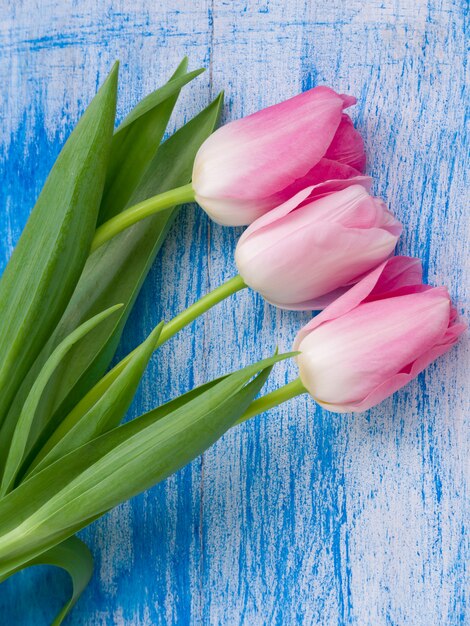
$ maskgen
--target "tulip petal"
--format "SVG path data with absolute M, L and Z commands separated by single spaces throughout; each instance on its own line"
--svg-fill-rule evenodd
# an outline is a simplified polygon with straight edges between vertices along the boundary
M 320 182 L 316 183 L 313 187 L 309 197 L 309 202 L 323 197 L 334 192 L 340 191 L 354 185 L 359 185 L 365 189 L 369 194 L 372 183 L 372 179 L 370 176 L 360 175 L 349 178 L 344 178 L 340 177 L 334 178 L 325 178 Z
M 372 180 L 369 176 L 358 176 L 347 180 L 337 179 L 325 180 L 324 182 L 306 187 L 298 191 L 282 204 L 266 213 L 253 222 L 244 232 L 241 237 L 239 243 L 246 241 L 251 235 L 272 224 L 281 219 L 303 204 L 323 197 L 333 192 L 342 190 L 354 185 L 360 185 L 369 192 Z
M 374 294 L 378 296 L 389 291 L 411 285 L 420 284 L 422 280 L 421 260 L 410 257 L 398 256 L 389 259 L 367 275 L 331 304 L 299 331 L 294 342 L 294 350 L 297 350 L 302 340 L 314 329 L 326 322 L 344 315 L 356 307 L 363 301 Z
M 322 404 L 325 408 L 333 412 L 337 412 L 341 413 L 348 412 L 363 412 L 380 403 L 416 377 L 437 358 L 450 350 L 467 327 L 465 323 L 459 323 L 450 327 L 439 344 L 433 347 L 414 361 L 411 365 L 408 372 L 399 372 L 385 381 L 370 393 L 365 399 L 360 402 L 352 403 L 348 405 Z
M 403 229 L 402 225 L 386 207 L 385 203 L 381 199 L 367 195 L 360 200 L 355 202 L 351 208 L 343 211 L 343 216 L 335 218 L 345 227 L 362 229 L 377 228 L 381 228 L 398 238 L 401 234 Z
M 422 271 L 421 260 L 413 257 L 397 256 L 386 261 L 384 269 L 380 274 L 379 279 L 373 287 L 369 295 L 369 299 L 376 299 L 383 295 L 405 287 L 416 286 L 420 289 L 422 282 Z
M 327 87 L 317 87 L 288 100 L 226 125 L 215 132 L 201 147 L 196 157 L 193 172 L 193 185 L 196 199 L 208 213 L 216 215 L 219 222 L 228 224 L 228 217 L 222 214 L 228 207 L 220 207 L 220 199 L 252 201 L 239 211 L 237 224 L 249 223 L 263 213 L 258 200 L 271 197 L 304 176 L 325 154 L 341 122 L 342 110 L 354 100 L 339 95 Z
M 392 253 L 401 230 L 401 224 L 387 211 L 383 202 L 370 196 L 364 187 L 351 181 L 329 181 L 321 185 L 304 189 L 288 201 L 257 220 L 245 231 L 238 244 L 235 257 L 239 272 L 248 286 L 259 292 L 269 302 L 281 308 L 300 310 L 323 308 L 332 301 L 332 297 L 341 295 L 347 286 L 363 277 L 366 273 L 378 265 Z M 332 193 L 333 187 L 344 187 Z
M 262 199 L 256 201 L 221 197 L 216 199 L 202 197 L 196 193 L 195 198 L 196 201 L 214 222 L 223 226 L 241 226 L 252 223 L 258 217 L 270 211 L 277 203 L 273 203 L 272 199 L 268 198 Z
M 345 94 L 340 94 L 340 98 L 342 99 L 343 103 L 343 108 L 348 108 L 351 106 L 355 105 L 357 102 L 357 98 L 353 96 Z
M 322 325 L 304 339 L 299 347 L 301 354 L 297 357 L 303 383 L 316 399 L 338 405 L 349 405 L 369 396 L 375 389 L 398 374 L 407 374 L 407 365 L 442 343 L 449 325 L 450 303 L 447 291 L 443 288 L 435 288 L 425 292 L 362 304 L 345 315 Z
M 351 120 L 347 114 L 343 114 L 338 129 L 325 155 L 326 158 L 352 167 L 361 172 L 365 171 L 366 159 L 363 140 L 359 132 L 355 129 Z
M 294 306 L 289 307 L 289 310 L 300 311 L 321 311 L 332 304 L 337 299 L 343 296 L 350 288 L 348 285 L 331 291 L 324 295 L 301 302 Z
M 239 240 L 239 244 L 245 241 L 262 229 L 273 224 L 284 217 L 297 208 L 305 201 L 309 198 L 314 188 L 312 185 L 303 189 L 297 193 L 292 197 L 282 204 L 271 210 L 260 217 L 256 220 L 244 231 Z
M 203 196 L 221 194 L 226 197 L 249 198 L 268 197 L 303 175 L 323 157 L 340 123 L 344 103 L 340 96 L 327 87 L 317 87 L 290 99 L 223 126 L 209 137 L 198 152 L 195 162 L 195 175 L 193 179 L 198 181 L 197 192 Z
M 288 223 L 280 222 L 249 240 L 245 245 L 237 249 L 236 260 L 239 271 L 247 285 L 256 290 L 269 302 L 281 308 L 311 310 L 311 303 L 328 293 L 343 287 L 378 264 L 392 252 L 396 244 L 397 237 L 380 228 L 358 229 L 344 227 L 339 223 L 322 221 L 309 223 L 303 208 L 288 216 Z M 285 249 L 284 238 L 288 238 L 289 246 Z
M 368 177 L 362 176 L 360 171 L 349 165 L 325 158 L 322 158 L 307 174 L 271 197 L 274 206 L 284 202 L 304 188 L 308 186 L 317 186 L 325 181 L 356 179 L 357 183 L 359 178 L 367 179 L 368 183 L 364 181 L 365 184 L 361 183 L 365 188 L 367 183 L 369 191 L 372 178 Z

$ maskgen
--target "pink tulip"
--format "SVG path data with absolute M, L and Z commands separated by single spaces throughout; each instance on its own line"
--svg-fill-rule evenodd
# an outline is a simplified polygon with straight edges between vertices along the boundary
M 205 141 L 197 153 L 193 170 L 192 183 L 196 200 L 214 221 L 226 225 L 245 225 L 277 206 L 305 187 L 331 179 L 343 179 L 359 175 L 364 170 L 365 160 L 363 141 L 343 110 L 356 102 L 355 98 L 338 94 L 328 87 L 316 87 L 293 98 L 221 127 Z
M 435 288 L 422 284 L 421 266 L 419 260 L 407 257 L 394 257 L 381 265 L 334 302 L 300 331 L 295 342 L 295 349 L 302 352 L 297 358 L 302 383 L 318 403 L 333 412 L 365 411 L 385 399 L 414 378 L 436 358 L 449 350 L 467 326 L 457 320 L 457 314 L 444 287 Z
M 285 203 L 253 222 L 239 240 L 235 257 L 239 272 L 246 284 L 263 295 L 266 300 L 282 308 L 295 309 L 322 309 L 356 282 L 366 273 L 384 261 L 393 251 L 402 229 L 401 224 L 389 213 L 381 200 L 369 195 L 370 178 L 362 176 L 346 180 L 335 180 L 306 188 Z

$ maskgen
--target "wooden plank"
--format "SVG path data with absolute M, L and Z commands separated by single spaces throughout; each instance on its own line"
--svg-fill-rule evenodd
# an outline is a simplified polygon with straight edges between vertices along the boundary
M 320 410 L 303 397 L 233 431 L 196 462 L 156 488 L 117 509 L 82 533 L 97 557 L 97 571 L 70 624 L 223 624 L 331 624 L 441 626 L 467 623 L 468 495 L 469 437 L 467 379 L 469 350 L 467 339 L 406 388 L 366 415 L 338 416 Z M 319 83 L 359 97 L 353 115 L 366 140 L 374 187 L 406 225 L 399 252 L 422 256 L 429 282 L 447 285 L 461 312 L 468 306 L 468 224 L 465 201 L 468 143 L 464 143 L 465 59 L 465 5 L 451 0 L 386 0 L 379 2 L 240 1 L 210 0 L 118 3 L 86 0 L 78 4 L 6 0 L 0 25 L 2 146 L 0 168 L 0 269 L 6 263 L 37 193 L 65 137 L 114 59 L 122 59 L 120 115 L 163 79 L 186 53 L 194 67 L 202 63 L 210 68 L 183 96 L 171 127 L 176 128 L 222 88 L 226 90 L 225 120 L 234 119 Z M 222 372 L 269 354 L 276 347 L 289 348 L 297 328 L 309 315 L 277 311 L 245 291 L 219 307 L 164 347 L 152 362 L 132 409 L 133 415 Z M 232 252 L 240 231 L 213 226 L 200 211 L 188 207 L 177 222 L 145 286 L 119 352 L 132 348 L 162 318 L 169 318 L 186 305 L 233 274 Z M 0 588 L 0 614 L 11 624 L 45 624 L 65 595 L 65 577 L 40 567 L 14 577 Z M 272 388 L 295 376 L 293 365 L 279 365 L 270 383 Z

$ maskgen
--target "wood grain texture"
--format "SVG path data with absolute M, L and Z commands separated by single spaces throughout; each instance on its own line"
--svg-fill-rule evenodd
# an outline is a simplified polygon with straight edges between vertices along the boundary
M 470 623 L 468 562 L 469 470 L 468 338 L 399 393 L 364 415 L 341 416 L 322 411 L 304 396 L 232 431 L 201 458 L 149 492 L 121 506 L 81 533 L 96 556 L 96 574 L 68 623 L 86 625 L 371 625 L 453 626 Z M 164 0 L 160 2 L 113 0 L 3 0 L 0 28 L 1 133 L 0 164 L 0 269 L 6 264 L 36 196 L 66 136 L 116 58 L 122 59 L 119 115 L 168 76 L 185 53 L 193 66 L 206 65 L 210 70 L 184 92 L 170 128 L 175 129 L 221 89 L 226 89 L 225 120 L 233 119 L 320 83 L 359 97 L 353 116 L 366 141 L 374 188 L 407 225 L 398 251 L 422 257 L 429 282 L 448 285 L 459 311 L 468 317 L 468 146 L 464 136 L 467 70 L 466 2 L 457 0 L 331 0 L 327 3 L 316 0 Z M 135 414 L 234 367 L 270 354 L 276 344 L 285 350 L 308 315 L 277 311 L 252 293 L 243 292 L 205 316 L 165 346 L 152 361 L 130 413 Z M 194 207 L 187 207 L 177 221 L 145 285 L 120 347 L 120 355 L 136 345 L 161 318 L 167 319 L 234 272 L 232 253 L 240 230 L 217 227 Z M 46 625 L 65 597 L 67 578 L 53 569 L 39 568 L 15 576 L 0 587 L 0 613 L 4 624 Z M 295 376 L 293 365 L 281 365 L 269 383 L 272 388 Z

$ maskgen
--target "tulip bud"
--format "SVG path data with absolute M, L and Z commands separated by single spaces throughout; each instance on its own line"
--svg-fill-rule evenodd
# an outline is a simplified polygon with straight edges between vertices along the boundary
M 343 110 L 356 102 L 355 98 L 338 94 L 326 87 L 316 87 L 293 98 L 221 127 L 204 142 L 196 155 L 192 178 L 195 199 L 214 221 L 226 225 L 246 225 L 286 200 L 304 187 L 332 179 L 344 179 L 358 175 L 364 170 L 365 160 L 363 141 Z
M 457 314 L 444 287 L 434 288 L 421 283 L 421 266 L 419 260 L 406 257 L 394 257 L 381 265 L 334 302 L 300 331 L 294 345 L 301 353 L 297 358 L 302 383 L 318 403 L 333 412 L 365 411 L 385 399 L 418 375 L 427 365 L 451 348 L 466 327 L 457 320 Z
M 247 285 L 260 293 L 267 301 L 282 308 L 302 310 L 322 309 L 366 273 L 384 261 L 393 251 L 402 229 L 401 224 L 387 210 L 383 202 L 367 193 L 370 182 L 369 177 L 359 177 L 343 181 L 330 181 L 301 191 L 288 201 L 252 223 L 239 240 L 235 256 L 238 270 Z

